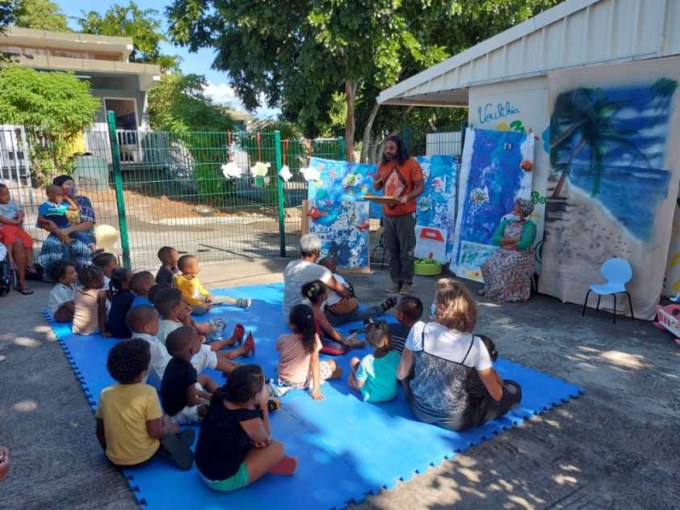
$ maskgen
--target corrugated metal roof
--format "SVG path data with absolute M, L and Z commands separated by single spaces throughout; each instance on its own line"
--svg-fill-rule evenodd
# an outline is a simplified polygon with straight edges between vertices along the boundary
M 610 62 L 657 58 L 680 54 L 680 0 L 568 0 L 532 18 L 383 91 L 378 98 L 380 104 L 443 106 L 466 106 L 469 87 L 542 75 L 551 70 Z

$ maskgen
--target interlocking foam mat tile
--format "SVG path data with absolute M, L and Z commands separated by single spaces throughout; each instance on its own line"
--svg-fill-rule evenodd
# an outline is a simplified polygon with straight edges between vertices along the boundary
M 293 390 L 282 398 L 282 408 L 272 414 L 273 437 L 283 442 L 288 453 L 299 458 L 299 469 L 293 477 L 268 475 L 251 486 L 232 493 L 217 493 L 205 488 L 195 467 L 187 472 L 178 471 L 172 464 L 158 461 L 142 468 L 124 470 L 125 475 L 139 503 L 153 509 L 182 507 L 208 509 L 231 508 L 268 509 L 274 506 L 282 510 L 340 508 L 413 476 L 521 422 L 525 419 L 577 396 L 583 391 L 577 386 L 506 360 L 499 359 L 495 366 L 502 377 L 518 381 L 524 390 L 521 405 L 502 418 L 466 432 L 456 433 L 416 421 L 411 415 L 403 396 L 385 404 L 365 404 L 348 386 L 345 380 L 326 383 L 321 387 L 326 400 L 317 403 L 306 392 Z M 214 290 L 215 295 L 253 298 L 253 305 L 248 311 L 226 306 L 218 307 L 197 320 L 206 321 L 219 316 L 227 320 L 227 332 L 239 321 L 256 336 L 256 356 L 246 361 L 261 364 L 268 376 L 273 376 L 277 358 L 274 345 L 279 334 L 287 331 L 287 325 L 281 310 L 282 283 Z M 113 383 L 106 369 L 107 351 L 118 341 L 94 335 L 86 337 L 71 334 L 70 324 L 55 324 L 46 312 L 47 318 L 62 346 L 91 406 L 95 410 L 101 389 Z M 368 348 L 335 359 L 347 372 L 350 357 L 368 354 Z M 338 328 L 346 333 L 360 325 L 353 323 Z M 225 380 L 219 373 L 212 373 L 217 382 Z

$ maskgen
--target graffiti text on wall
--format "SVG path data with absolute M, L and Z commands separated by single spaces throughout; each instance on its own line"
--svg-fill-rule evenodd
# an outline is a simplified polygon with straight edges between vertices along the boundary
M 503 103 L 487 103 L 486 105 L 478 107 L 478 116 L 480 125 L 506 117 L 520 113 L 520 110 L 511 104 L 509 100 Z

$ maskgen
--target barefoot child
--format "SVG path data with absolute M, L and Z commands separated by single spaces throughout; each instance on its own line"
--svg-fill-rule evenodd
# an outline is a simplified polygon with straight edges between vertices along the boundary
M 47 306 L 56 322 L 73 322 L 75 306 L 74 300 L 78 275 L 73 263 L 63 260 L 58 260 L 50 266 L 49 271 L 50 278 L 58 282 L 53 288 L 50 294 Z
M 302 286 L 301 292 L 304 299 L 303 303 L 308 305 L 312 308 L 316 325 L 316 331 L 322 341 L 326 337 L 349 348 L 361 348 L 365 346 L 366 342 L 356 340 L 354 336 L 345 337 L 334 328 L 329 322 L 324 312 L 323 307 L 328 295 L 327 286 L 320 279 L 309 283 Z
M 182 326 L 171 333 L 166 340 L 166 346 L 172 358 L 166 368 L 161 385 L 160 394 L 164 410 L 179 425 L 198 423 L 207 407 L 203 405 L 207 403 L 218 387 L 217 383 L 206 374 L 198 375 L 191 362 L 192 357 L 200 350 L 201 342 L 198 334 L 194 327 Z
M 111 305 L 107 320 L 107 328 L 115 338 L 131 338 L 131 332 L 126 323 L 127 314 L 132 306 L 135 296 L 130 289 L 130 281 L 133 273 L 125 268 L 117 268 L 112 272 L 109 290 L 109 294 L 111 297 Z
M 330 379 L 337 379 L 341 377 L 342 371 L 333 360 L 320 361 L 319 354 L 322 347 L 321 341 L 316 331 L 316 323 L 312 309 L 308 305 L 298 304 L 291 309 L 289 316 L 289 325 L 294 334 L 281 334 L 275 345 L 280 357 L 277 365 L 278 385 L 292 387 L 300 389 L 312 389 L 312 397 L 316 400 L 324 400 L 320 389 L 322 381 Z
M 216 302 L 214 297 L 201 284 L 198 278 L 200 268 L 198 257 L 191 255 L 183 255 L 177 262 L 181 274 L 175 275 L 174 280 L 175 287 L 181 291 L 185 301 L 192 306 L 192 313 L 196 315 L 203 315 L 211 308 L 211 304 L 228 304 L 237 306 L 246 309 L 250 307 L 251 303 L 251 299 L 236 299 L 228 297 L 220 297 Z
M 104 336 L 110 335 L 106 329 L 106 302 L 107 296 L 105 290 L 103 289 L 104 277 L 103 271 L 98 266 L 86 266 L 79 271 L 78 278 L 81 288 L 75 291 L 74 298 L 74 313 L 72 330 L 74 334 L 88 335 L 99 333 Z
M 362 359 L 352 358 L 350 362 L 351 370 L 348 380 L 350 387 L 359 390 L 365 402 L 377 403 L 390 401 L 395 398 L 398 389 L 397 370 L 401 355 L 396 351 L 391 349 L 390 340 L 390 328 L 386 321 L 378 321 L 377 326 L 371 335 L 367 335 L 368 340 L 375 352 L 366 356 Z
M 130 468 L 144 463 L 156 457 L 170 457 L 183 470 L 189 470 L 193 463 L 193 455 L 189 446 L 193 443 L 194 434 L 191 429 L 179 434 L 179 426 L 162 412 L 158 396 L 154 388 L 142 382 L 148 370 L 151 356 L 149 344 L 141 339 L 132 339 L 120 342 L 110 350 L 107 361 L 107 367 L 110 374 L 118 383 L 102 390 L 96 414 L 96 432 L 97 438 L 108 459 L 118 467 Z
M 271 431 L 267 404 L 269 396 L 262 370 L 258 365 L 246 365 L 236 369 L 230 374 L 226 384 L 213 395 L 208 412 L 201 425 L 196 451 L 196 464 L 203 480 L 209 488 L 219 491 L 233 491 L 249 485 L 268 473 L 284 475 L 293 475 L 297 466 L 297 459 L 284 455 L 284 447 L 280 442 L 270 439 Z
M 174 276 L 179 272 L 177 265 L 179 255 L 176 249 L 168 246 L 163 246 L 158 252 L 158 257 L 162 264 L 157 273 L 155 279 L 157 284 L 169 287 L 173 285 Z

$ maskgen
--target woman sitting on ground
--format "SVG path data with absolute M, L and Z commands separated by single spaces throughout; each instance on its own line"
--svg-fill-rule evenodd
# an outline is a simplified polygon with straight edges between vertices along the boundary
M 521 388 L 516 382 L 502 380 L 493 367 L 489 352 L 480 338 L 471 334 L 475 327 L 477 316 L 476 305 L 463 283 L 446 277 L 437 282 L 434 305 L 434 322 L 427 323 L 419 322 L 414 325 L 407 339 L 398 369 L 398 379 L 406 382 L 405 388 L 410 409 L 417 419 L 451 430 L 460 431 L 474 427 L 504 415 L 521 400 Z M 467 382 L 472 371 L 476 370 L 489 395 L 482 398 L 472 398 L 469 392 Z
M 91 251 L 88 245 L 79 240 L 70 238 L 71 232 L 84 232 L 91 240 L 91 244 L 95 244 L 94 228 L 95 220 L 95 214 L 91 202 L 87 197 L 76 194 L 76 187 L 73 178 L 68 175 L 62 175 L 53 179 L 53 184 L 62 187 L 64 194 L 73 198 L 78 207 L 78 211 L 68 212 L 70 227 L 60 229 L 52 222 L 46 219 L 41 219 L 37 222 L 39 227 L 49 232 L 49 234 L 43 243 L 39 258 L 40 265 L 44 268 L 50 267 L 56 260 L 67 259 L 74 263 L 78 269 L 90 264 Z
M 534 254 L 533 245 L 536 234 L 536 227 L 534 223 L 526 218 L 533 212 L 534 205 L 530 200 L 518 199 L 515 203 L 511 214 L 504 217 L 496 229 L 493 236 L 493 243 L 500 247 L 481 267 L 485 287 L 478 293 L 498 302 L 523 302 L 529 299 L 531 291 L 531 281 L 534 271 Z

